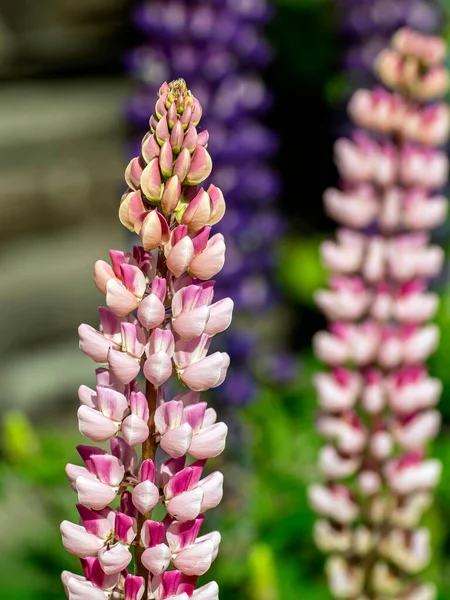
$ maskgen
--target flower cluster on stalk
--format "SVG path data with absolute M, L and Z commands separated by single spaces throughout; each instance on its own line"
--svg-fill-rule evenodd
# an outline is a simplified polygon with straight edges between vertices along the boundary
M 266 348 L 265 356 L 274 353 L 271 321 L 276 297 L 276 287 L 272 277 L 275 249 L 271 246 L 284 228 L 281 219 L 274 207 L 279 190 L 279 178 L 267 162 L 277 147 L 276 135 L 261 123 L 261 118 L 270 104 L 270 96 L 259 73 L 269 60 L 271 52 L 261 30 L 270 17 L 271 9 L 268 0 L 143 0 L 135 9 L 135 24 L 142 34 L 142 43 L 129 55 L 128 66 L 139 83 L 128 107 L 129 119 L 140 125 L 147 116 L 148 99 L 153 96 L 159 81 L 181 76 L 190 81 L 204 109 L 203 122 L 211 134 L 210 152 L 215 164 L 215 180 L 227 197 L 227 212 L 217 229 L 229 239 L 227 262 L 216 287 L 219 299 L 232 293 L 236 306 L 235 327 L 231 327 L 224 338 L 225 347 L 234 360 L 226 382 L 219 391 L 222 403 L 246 404 L 257 395 L 257 373 L 265 372 L 271 378 L 283 379 L 278 366 L 261 365 L 261 344 Z M 248 317 L 256 311 L 266 314 L 265 327 L 250 327 Z
M 438 433 L 441 417 L 436 409 L 442 384 L 428 374 L 425 362 L 438 343 L 439 331 L 430 321 L 438 308 L 438 297 L 427 289 L 428 281 L 439 273 L 445 256 L 441 248 L 430 243 L 429 230 L 445 222 L 448 203 L 440 191 L 447 182 L 448 160 L 443 147 L 449 136 L 450 114 L 448 106 L 440 100 L 448 88 L 449 76 L 443 64 L 446 51 L 443 40 L 404 27 L 393 36 L 392 45 L 379 55 L 374 67 L 385 88 L 361 89 L 354 94 L 348 108 L 357 129 L 351 138 L 336 141 L 336 161 L 342 180 L 341 188 L 327 190 L 324 200 L 328 213 L 341 224 L 336 241 L 326 241 L 321 248 L 323 261 L 331 273 L 329 289 L 317 292 L 316 301 L 329 320 L 329 330 L 317 333 L 314 342 L 316 354 L 331 370 L 314 376 L 320 409 L 316 427 L 326 441 L 319 460 L 324 483 L 310 486 L 310 502 L 320 517 L 315 528 L 315 538 L 320 550 L 330 554 L 326 564 L 330 587 L 334 597 L 363 600 L 434 600 L 437 591 L 431 583 L 423 583 L 417 575 L 430 560 L 429 531 L 421 525 L 421 517 L 432 501 L 432 492 L 440 477 L 440 461 L 427 457 L 427 445 Z
M 222 190 L 211 184 L 206 190 L 199 185 L 211 174 L 212 162 L 207 149 L 208 131 L 196 132 L 203 111 L 200 104 L 187 88 L 183 79 L 161 86 L 149 130 L 142 141 L 141 152 L 127 167 L 125 177 L 128 188 L 121 201 L 119 215 L 122 224 L 139 236 L 143 246 L 136 246 L 132 253 L 110 250 L 111 262 L 99 261 L 95 264 L 95 285 L 106 298 L 106 306 L 100 308 L 100 329 L 84 324 L 79 327 L 80 349 L 98 364 L 95 390 L 83 385 L 79 389 L 78 427 L 83 435 L 96 443 L 109 441 L 109 450 L 87 444 L 77 447 L 84 466 L 68 464 L 66 470 L 72 488 L 78 498 L 79 525 L 65 520 L 60 527 L 65 549 L 81 559 L 84 576 L 63 572 L 62 579 L 69 600 L 189 600 L 216 600 L 219 592 L 215 581 L 196 588 L 197 578 L 207 572 L 218 551 L 221 535 L 216 531 L 200 535 L 205 512 L 218 505 L 222 497 L 223 476 L 219 471 L 204 476 L 206 459 L 218 456 L 224 450 L 227 426 L 216 420 L 216 412 L 201 400 L 201 392 L 219 386 L 224 381 L 229 363 L 228 354 L 218 351 L 207 354 L 213 337 L 229 327 L 234 303 L 227 297 L 214 302 L 214 276 L 224 267 L 225 247 L 223 235 L 210 230 L 226 213 Z M 180 394 L 166 399 L 164 385 L 170 380 L 180 387 Z M 152 511 L 159 506 L 165 515 L 161 520 L 152 518 Z M 129 569 L 134 557 L 134 571 Z

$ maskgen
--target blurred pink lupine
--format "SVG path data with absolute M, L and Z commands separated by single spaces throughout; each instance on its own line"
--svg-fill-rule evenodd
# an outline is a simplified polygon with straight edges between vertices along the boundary
M 317 333 L 314 342 L 316 355 L 330 367 L 330 371 L 316 374 L 314 381 L 320 408 L 316 427 L 326 441 L 318 460 L 325 483 L 310 486 L 310 503 L 321 518 L 314 529 L 318 547 L 329 555 L 326 568 L 333 596 L 355 600 L 380 600 L 387 597 L 408 600 L 433 600 L 436 596 L 434 585 L 422 582 L 415 575 L 427 565 L 430 557 L 429 531 L 418 524 L 430 501 L 441 470 L 440 462 L 426 457 L 425 447 L 439 431 L 440 415 L 436 409 L 442 384 L 428 375 L 424 362 L 435 349 L 440 334 L 436 326 L 427 322 L 435 315 L 439 303 L 436 294 L 427 291 L 427 280 L 439 274 L 444 256 L 441 248 L 429 244 L 428 231 L 445 221 L 448 203 L 438 191 L 447 183 L 448 159 L 442 146 L 448 138 L 450 122 L 449 107 L 437 99 L 446 92 L 450 78 L 442 63 L 446 51 L 442 40 L 402 28 L 393 38 L 392 47 L 382 52 L 376 62 L 376 70 L 383 84 L 392 89 L 358 90 L 350 101 L 349 112 L 358 129 L 352 138 L 336 142 L 336 161 L 342 180 L 341 189 L 327 190 L 324 199 L 327 212 L 343 226 L 337 233 L 337 240 L 323 243 L 322 258 L 331 275 L 328 289 L 316 292 L 316 302 L 330 321 L 329 330 Z
M 65 549 L 81 559 L 84 576 L 63 572 L 62 579 L 69 600 L 150 600 L 180 599 L 217 600 L 219 591 L 214 581 L 195 590 L 197 578 L 206 572 L 217 555 L 220 538 L 218 531 L 199 536 L 205 512 L 219 504 L 223 493 L 223 475 L 217 471 L 203 477 L 205 462 L 223 452 L 228 428 L 200 397 L 200 392 L 221 385 L 226 375 L 230 357 L 222 351 L 207 355 L 212 337 L 229 327 L 234 304 L 229 297 L 214 303 L 214 281 L 209 280 L 223 268 L 226 247 L 222 234 L 211 235 L 211 228 L 226 212 L 222 192 L 212 184 L 207 191 L 197 186 L 209 176 L 213 165 L 207 151 L 208 132 L 196 133 L 203 110 L 182 79 L 162 85 L 148 133 L 142 141 L 142 155 L 130 161 L 125 176 L 129 188 L 122 198 L 119 213 L 122 224 L 139 235 L 143 243 L 130 253 L 110 250 L 111 263 L 96 261 L 94 283 L 106 299 L 106 306 L 99 309 L 101 323 L 98 331 L 86 324 L 79 326 L 80 349 L 97 363 L 95 390 L 83 385 L 79 389 L 80 406 L 78 416 L 80 433 L 97 443 L 110 440 L 111 453 L 94 446 L 77 447 L 85 466 L 67 464 L 66 471 L 73 490 L 78 495 L 80 524 L 63 521 L 61 531 Z M 173 376 L 185 390 L 171 399 L 165 400 L 164 385 Z M 160 502 L 167 512 L 162 522 L 151 520 L 153 510 Z M 134 554 L 134 574 L 129 570 Z M 138 377 L 146 383 L 142 392 Z

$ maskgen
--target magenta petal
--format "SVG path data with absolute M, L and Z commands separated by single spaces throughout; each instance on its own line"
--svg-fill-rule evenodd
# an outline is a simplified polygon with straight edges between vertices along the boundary
M 157 487 L 150 481 L 144 481 L 135 486 L 132 495 L 133 504 L 143 515 L 153 509 L 159 501 L 159 492 Z
M 68 521 L 62 521 L 60 528 L 64 547 L 68 552 L 81 558 L 85 558 L 88 556 L 95 556 L 103 545 L 103 541 L 94 535 L 87 532 L 85 528 L 79 525 L 74 524 Z
M 201 576 L 210 568 L 212 560 L 212 556 L 214 549 L 214 543 L 210 540 L 201 541 L 188 548 L 181 551 L 173 560 L 174 566 L 181 571 L 184 575 L 191 576 Z
M 137 530 L 137 526 L 136 519 L 124 513 L 117 512 L 115 517 L 114 534 L 115 539 L 122 543 L 122 544 L 129 545 L 133 542 L 136 536 Z
M 124 600 L 141 600 L 144 594 L 145 590 L 145 580 L 143 577 L 131 575 L 127 575 L 125 579 L 124 586 Z
M 79 430 L 81 434 L 96 442 L 103 442 L 107 440 L 117 433 L 120 426 L 97 410 L 84 405 L 79 407 L 77 414 L 79 423 Z
M 164 538 L 165 530 L 164 523 L 150 520 L 146 520 L 143 525 L 141 533 L 141 540 L 145 548 L 148 548 L 156 546 L 162 543 Z
M 172 362 L 168 355 L 164 351 L 160 351 L 151 355 L 144 364 L 144 375 L 155 387 L 159 387 L 169 379 L 172 373 Z
M 149 481 L 154 482 L 155 480 L 156 471 L 154 462 L 150 459 L 145 459 L 142 463 L 139 472 L 139 477 L 140 481 Z
M 142 563 L 148 571 L 154 575 L 160 575 L 167 570 L 172 556 L 167 544 L 160 544 L 145 550 L 142 556 Z
M 217 456 L 224 451 L 228 429 L 225 423 L 220 422 L 204 429 L 203 429 L 193 437 L 189 450 L 189 453 L 194 457 L 200 459 L 212 458 Z
M 103 455 L 92 455 L 91 459 L 94 465 L 97 476 L 101 482 L 111 486 L 118 486 L 122 481 L 125 471 L 124 466 L 119 458 L 113 455 L 105 454 Z
M 183 493 L 171 499 L 167 504 L 167 509 L 170 515 L 177 520 L 182 522 L 194 519 L 200 514 L 204 495 L 201 488 L 197 487 L 192 490 Z
M 97 480 L 81 476 L 76 479 L 76 485 L 78 493 L 79 502 L 84 505 L 95 510 L 100 510 L 104 508 L 114 500 L 116 496 L 115 490 L 111 487 Z
M 159 298 L 155 294 L 151 293 L 140 303 L 137 314 L 140 322 L 146 329 L 150 330 L 160 325 L 165 320 L 165 309 L 163 304 Z
M 182 523 L 174 520 L 167 529 L 166 535 L 169 546 L 174 555 L 176 554 L 185 548 L 189 547 L 194 544 L 196 540 L 205 517 L 202 514 L 200 517 L 190 521 Z
M 162 449 L 174 458 L 178 458 L 186 454 L 190 446 L 193 434 L 192 428 L 187 422 L 179 427 L 169 430 L 162 436 L 160 444 Z
M 121 428 L 121 433 L 124 440 L 132 447 L 142 443 L 149 437 L 149 429 L 147 423 L 135 414 L 130 414 L 123 422 Z
M 79 343 L 81 351 L 96 362 L 101 363 L 107 362 L 108 351 L 113 344 L 100 333 L 90 326 L 86 324 L 81 324 L 78 329 L 79 338 L 80 342 Z
M 112 372 L 122 383 L 128 384 L 139 374 L 140 368 L 139 362 L 135 359 L 126 353 L 111 349 L 107 356 L 109 365 Z
M 104 540 L 109 537 L 113 529 L 113 525 L 103 512 L 93 511 L 78 503 L 77 508 L 83 524 L 87 532 L 95 536 Z
M 119 573 L 128 566 L 132 559 L 132 556 L 127 546 L 118 543 L 108 548 L 104 547 L 99 551 L 98 556 L 100 562 L 103 570 L 107 575 Z
M 88 558 L 86 562 L 90 562 L 89 569 L 89 574 L 85 573 L 89 580 L 94 586 L 103 590 L 111 590 L 116 587 L 119 581 L 119 574 L 107 575 L 102 569 L 100 561 L 96 558 L 92 560 Z
M 131 292 L 138 298 L 142 298 L 145 292 L 147 285 L 146 279 L 142 271 L 138 266 L 131 264 L 126 263 L 121 265 L 120 269 L 122 281 L 127 290 Z

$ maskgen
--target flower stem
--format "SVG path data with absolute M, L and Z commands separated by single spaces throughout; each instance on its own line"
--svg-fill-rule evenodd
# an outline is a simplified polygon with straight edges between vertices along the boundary
M 146 381 L 146 395 L 149 411 L 148 428 L 149 426 L 149 435 L 147 439 L 142 445 L 142 461 L 149 459 L 155 462 L 157 444 L 155 440 L 155 415 L 157 399 L 157 389 L 148 381 Z M 145 549 L 141 541 L 141 532 L 144 525 L 145 521 L 151 518 L 152 512 L 150 511 L 144 514 L 139 513 L 137 523 L 137 543 L 135 547 L 135 574 L 144 577 L 146 584 L 146 591 L 148 583 L 148 570 L 143 566 L 141 558 Z

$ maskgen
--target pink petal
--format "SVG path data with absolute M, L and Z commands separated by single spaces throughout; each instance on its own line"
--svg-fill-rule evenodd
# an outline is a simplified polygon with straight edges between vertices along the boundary
M 134 414 L 131 414 L 122 422 L 121 433 L 124 440 L 132 447 L 142 443 L 149 437 L 149 429 L 147 423 L 138 416 Z
M 148 570 L 148 571 L 154 575 L 160 575 L 167 570 L 172 556 L 167 544 L 160 544 L 150 548 L 146 549 L 142 555 L 142 563 Z
M 79 502 L 84 505 L 95 510 L 100 510 L 104 508 L 114 500 L 116 496 L 115 490 L 111 487 L 97 480 L 82 476 L 79 476 L 76 481 L 76 485 L 78 493 Z
M 122 482 L 125 472 L 125 468 L 120 459 L 113 455 L 105 454 L 101 455 L 97 454 L 98 455 L 92 455 L 91 458 L 97 476 L 100 481 L 110 486 L 117 486 Z
M 222 370 L 223 360 L 222 353 L 217 352 L 187 367 L 181 374 L 181 379 L 192 391 L 204 391 L 211 388 L 217 387 L 222 374 Z
M 153 354 L 148 358 L 143 367 L 144 375 L 155 387 L 159 387 L 169 379 L 172 373 L 172 362 L 168 355 L 164 351 L 160 351 L 155 354 Z
M 176 208 L 179 202 L 181 195 L 181 186 L 180 181 L 177 175 L 175 175 L 166 182 L 161 202 L 161 207 L 165 215 L 170 215 Z
M 176 160 L 174 165 L 173 174 L 178 176 L 179 180 L 183 185 L 185 183 L 185 179 L 189 171 L 191 164 L 191 155 L 187 149 L 183 149 Z
M 184 575 L 191 576 L 200 576 L 207 572 L 211 565 L 212 559 L 212 554 L 214 550 L 214 543 L 210 540 L 206 540 L 195 544 L 189 548 L 181 551 L 173 560 L 174 566 L 181 571 Z
M 140 303 L 137 315 L 140 322 L 146 329 L 150 330 L 160 325 L 165 320 L 165 308 L 162 302 L 155 294 L 151 293 Z
M 132 556 L 127 546 L 118 543 L 108 548 L 104 547 L 99 551 L 98 556 L 100 562 L 103 570 L 107 575 L 112 574 L 119 573 L 128 566 L 132 559 Z
M 109 366 L 113 374 L 123 383 L 128 384 L 139 374 L 140 368 L 139 362 L 135 359 L 126 353 L 111 349 L 108 353 L 108 360 Z
M 103 547 L 103 540 L 90 533 L 86 532 L 85 528 L 79 525 L 74 524 L 68 521 L 62 521 L 60 528 L 64 547 L 68 552 L 81 558 L 85 558 L 88 556 L 95 556 L 99 550 Z
M 154 158 L 145 168 L 141 176 L 140 183 L 142 191 L 149 200 L 157 201 L 161 199 L 162 191 L 162 187 L 161 174 L 159 168 L 159 162 L 157 158 Z
M 223 268 L 225 261 L 225 252 L 226 248 L 222 234 L 217 234 L 210 239 L 206 248 L 203 252 L 194 257 L 189 268 L 189 272 L 194 276 L 200 279 L 205 280 L 209 279 L 218 273 Z
M 98 260 L 94 266 L 94 282 L 98 290 L 106 296 L 106 288 L 107 282 L 111 279 L 115 278 L 114 272 L 111 266 L 106 262 L 102 260 Z
M 224 423 L 220 422 L 204 429 L 203 429 L 193 437 L 189 450 L 189 454 L 198 459 L 203 459 L 216 457 L 224 451 L 228 429 Z
M 123 394 L 111 388 L 99 386 L 97 386 L 97 402 L 99 410 L 106 416 L 117 421 L 121 421 L 128 410 L 128 404 L 127 400 Z
M 200 481 L 198 485 L 200 486 L 204 493 L 204 495 L 201 507 L 201 512 L 214 508 L 221 502 L 223 495 L 223 475 L 219 472 L 215 472 Z
M 208 195 L 202 187 L 197 194 L 188 205 L 181 219 L 181 223 L 188 225 L 189 231 L 194 232 L 199 230 L 207 224 L 211 215 L 211 203 Z
M 105 600 L 108 598 L 108 594 L 100 589 L 93 586 L 93 584 L 89 581 L 83 580 L 74 576 L 67 579 L 67 587 L 69 600 Z
M 139 267 L 132 264 L 125 264 L 127 263 L 121 265 L 120 269 L 122 282 L 123 282 L 124 286 L 138 298 L 142 298 L 145 292 L 147 285 L 146 279 L 142 271 Z
M 134 506 L 143 514 L 147 513 L 153 509 L 159 501 L 159 490 L 151 481 L 143 481 L 134 488 L 132 495 L 132 501 Z
M 100 333 L 90 326 L 86 324 L 83 324 L 79 326 L 78 332 L 80 341 L 79 345 L 82 352 L 91 358 L 96 362 L 101 363 L 107 362 L 108 351 L 114 344 L 108 340 Z
M 189 171 L 187 174 L 185 183 L 189 185 L 197 185 L 206 179 L 210 175 L 212 168 L 212 161 L 210 156 L 204 147 L 199 145 L 196 149 L 193 155 Z
M 194 248 L 192 240 L 189 236 L 184 237 L 172 247 L 167 257 L 167 266 L 174 275 L 178 278 L 189 268 L 194 256 Z
M 210 582 L 194 591 L 192 598 L 194 600 L 218 600 L 219 596 L 218 595 L 219 589 L 217 583 L 213 581 L 214 582 Z
M 219 222 L 223 217 L 225 213 L 226 207 L 224 198 L 223 194 L 220 189 L 215 186 L 211 183 L 207 191 L 211 200 L 211 215 L 209 220 L 207 224 L 211 226 Z
M 172 498 L 167 504 L 167 509 L 170 515 L 177 520 L 182 522 L 194 519 L 200 514 L 203 500 L 204 493 L 201 488 L 197 487 Z
M 113 530 L 113 526 L 112 524 L 105 515 L 103 510 L 101 513 L 91 510 L 80 504 L 78 504 L 77 509 L 80 515 L 83 525 L 87 532 L 105 541 L 110 535 Z
M 81 404 L 89 407 L 98 409 L 97 402 L 97 395 L 92 389 L 85 385 L 81 385 L 78 390 L 78 396 Z
M 181 313 L 181 315 L 172 320 L 172 327 L 181 338 L 187 340 L 191 340 L 202 335 L 205 331 L 210 315 L 210 309 L 206 306 L 201 306 L 190 311 Z
M 139 417 L 144 421 L 147 422 L 149 417 L 149 410 L 146 397 L 142 392 L 131 392 L 129 400 L 130 406 L 132 413 Z
M 176 554 L 185 548 L 192 546 L 196 540 L 205 517 L 202 514 L 199 518 L 183 523 L 176 521 L 172 522 L 167 529 L 166 535 L 169 546 L 173 554 Z
M 128 315 L 138 307 L 138 300 L 124 285 L 124 284 L 117 279 L 111 279 L 107 282 L 106 289 L 106 301 L 107 305 L 117 316 L 124 317 Z
M 84 405 L 81 405 L 78 410 L 79 430 L 81 434 L 96 442 L 104 442 L 116 434 L 120 426 L 97 410 Z
M 209 307 L 210 317 L 205 329 L 205 333 L 209 335 L 214 335 L 225 331 L 231 323 L 234 304 L 230 298 L 226 298 L 214 304 Z
M 193 432 L 189 424 L 185 423 L 179 427 L 168 431 L 162 436 L 160 444 L 162 449 L 174 458 L 178 458 L 186 454 L 189 449 L 191 443 Z
M 95 475 L 91 474 L 86 468 L 76 465 L 70 464 L 66 465 L 65 471 L 69 481 L 71 487 L 74 492 L 77 492 L 76 483 L 77 478 L 81 476 L 87 477 L 95 480 L 96 479 Z

